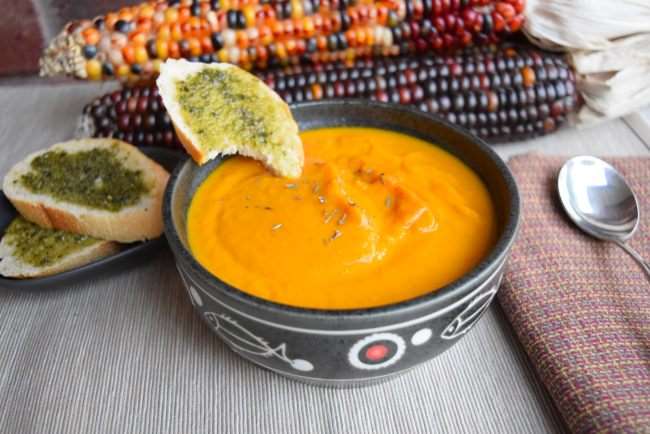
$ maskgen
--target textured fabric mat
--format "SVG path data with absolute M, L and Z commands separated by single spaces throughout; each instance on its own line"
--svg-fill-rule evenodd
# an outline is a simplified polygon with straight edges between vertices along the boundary
M 448 352 L 391 381 L 363 388 L 338 390 L 304 385 L 255 366 L 230 351 L 193 310 L 169 252 L 134 269 L 64 288 L 23 291 L 0 288 L 0 434 L 317 434 L 454 434 L 461 433 L 540 434 L 559 432 L 561 425 L 550 401 L 537 384 L 496 302 L 479 323 Z
M 557 175 L 565 158 L 526 155 L 513 158 L 509 164 L 517 179 L 523 204 L 523 217 L 521 230 L 510 259 L 504 284 L 499 293 L 499 300 L 514 329 L 570 429 L 576 433 L 625 432 L 635 433 L 650 432 L 650 283 L 637 263 L 615 244 L 595 240 L 584 234 L 564 215 L 556 190 Z M 606 159 L 620 170 L 633 187 L 640 203 L 641 223 L 630 244 L 646 258 L 650 258 L 650 159 L 646 158 Z

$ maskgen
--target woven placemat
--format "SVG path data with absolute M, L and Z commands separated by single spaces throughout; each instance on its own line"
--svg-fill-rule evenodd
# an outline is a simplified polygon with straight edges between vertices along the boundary
M 616 245 L 591 238 L 576 228 L 564 214 L 556 190 L 557 174 L 566 158 L 524 155 L 512 159 L 509 164 L 518 182 L 523 205 L 522 226 L 511 256 L 503 286 L 499 294 L 499 301 L 536 369 L 569 427 L 574 433 L 619 432 L 641 433 L 650 431 L 650 282 L 636 262 Z M 629 243 L 645 257 L 650 259 L 650 158 L 607 158 L 625 177 L 632 186 L 640 203 L 641 221 L 637 232 Z

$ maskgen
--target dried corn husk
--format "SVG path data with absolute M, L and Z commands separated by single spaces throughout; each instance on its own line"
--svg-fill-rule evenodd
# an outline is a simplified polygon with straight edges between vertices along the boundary
M 650 105 L 650 0 L 528 0 L 524 32 L 534 43 L 548 49 L 566 51 L 578 75 L 578 88 L 582 93 L 585 102 L 577 117 L 578 123 L 587 124 L 624 115 Z

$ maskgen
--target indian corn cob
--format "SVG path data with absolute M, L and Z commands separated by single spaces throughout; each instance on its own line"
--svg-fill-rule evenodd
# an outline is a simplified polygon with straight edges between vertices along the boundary
M 466 128 L 485 139 L 495 142 L 523 139 L 552 132 L 562 125 L 578 104 L 574 75 L 564 57 L 527 46 L 503 44 L 499 46 L 474 47 L 456 55 L 434 56 L 408 56 L 378 59 L 359 59 L 351 66 L 344 63 L 296 66 L 274 70 L 258 72 L 258 76 L 279 93 L 288 103 L 339 98 L 359 98 L 412 105 L 426 112 L 436 113 L 453 123 Z M 180 146 L 155 86 L 123 89 L 96 99 L 85 107 L 83 118 L 87 133 L 94 136 L 116 137 L 138 145 Z
M 410 53 L 432 51 L 445 51 L 485 42 L 495 42 L 500 35 L 517 31 L 522 25 L 525 0 L 208 0 L 161 1 L 157 0 L 126 8 L 96 18 L 69 23 L 45 50 L 40 62 L 41 75 L 68 74 L 79 78 L 96 80 L 117 77 L 124 80 L 139 81 L 156 75 L 161 62 L 169 57 L 208 62 L 217 61 L 233 63 L 248 69 L 338 61 L 350 62 L 359 57 L 404 55 Z

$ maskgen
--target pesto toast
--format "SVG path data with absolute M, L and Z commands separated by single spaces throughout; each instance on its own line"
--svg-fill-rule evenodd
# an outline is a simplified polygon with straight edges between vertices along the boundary
M 235 66 L 224 63 L 203 64 L 179 60 L 169 59 L 161 65 L 160 75 L 156 82 L 164 105 L 168 112 L 181 143 L 196 162 L 201 165 L 220 155 L 240 154 L 259 160 L 276 174 L 293 178 L 299 177 L 302 171 L 304 159 L 302 143 L 298 134 L 298 127 L 286 103 L 259 78 Z
M 169 176 L 165 169 L 147 157 L 132 145 L 115 139 L 83 139 L 59 143 L 48 149 L 33 153 L 10 169 L 3 182 L 4 193 L 23 217 L 45 228 L 52 228 L 103 239 L 125 243 L 155 238 L 162 234 L 162 197 Z
M 7 277 L 20 278 L 27 278 L 42 277 L 56 274 L 76 268 L 117 252 L 120 244 L 110 241 L 102 240 L 84 235 L 75 234 L 54 229 L 43 228 L 20 217 L 16 217 L 8 227 L 0 242 L 0 274 Z

